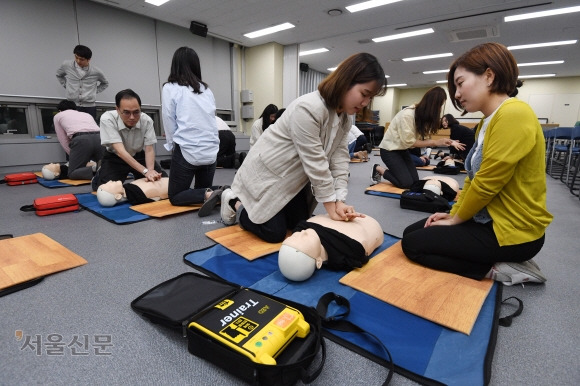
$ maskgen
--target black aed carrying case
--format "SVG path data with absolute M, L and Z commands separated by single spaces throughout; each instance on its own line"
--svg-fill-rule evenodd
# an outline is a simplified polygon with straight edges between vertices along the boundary
M 166 281 L 149 290 L 131 302 L 132 310 L 155 323 L 181 331 L 187 338 L 189 352 L 222 368 L 231 374 L 254 385 L 293 385 L 299 380 L 306 384 L 311 382 L 318 377 L 324 364 L 326 352 L 322 335 L 321 317 L 314 308 L 246 288 L 219 278 L 210 277 L 200 273 L 188 272 Z M 283 304 L 300 312 L 309 326 L 309 333 L 303 338 L 296 337 L 275 357 L 276 364 L 266 364 L 258 363 L 223 343 L 211 335 L 190 326 L 200 320 L 219 305 L 225 299 L 232 299 L 245 290 Z M 314 369 L 308 369 L 320 351 L 320 356 Z

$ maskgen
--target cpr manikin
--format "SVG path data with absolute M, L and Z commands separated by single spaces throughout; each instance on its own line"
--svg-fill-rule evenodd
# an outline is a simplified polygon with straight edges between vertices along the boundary
M 68 167 L 66 164 L 62 165 L 57 163 L 49 163 L 51 164 L 44 165 L 41 170 L 43 178 L 46 180 L 53 180 L 61 178 L 68 178 Z M 93 167 L 93 173 L 96 169 L 97 164 L 93 161 L 89 161 L 86 165 L 88 167 Z
M 457 193 L 459 190 L 459 183 L 454 179 L 450 177 L 438 176 L 432 176 L 428 177 L 421 178 L 426 181 L 423 187 L 424 190 L 429 190 L 438 195 L 442 195 L 442 187 L 441 182 L 445 183 Z
M 164 177 L 155 181 L 149 181 L 145 178 L 138 179 L 124 185 L 121 181 L 110 181 L 99 186 L 97 190 L 97 198 L 101 206 L 110 207 L 122 202 L 128 201 L 134 205 L 155 201 L 168 198 L 168 187 L 169 177 Z
M 364 265 L 368 260 L 368 256 L 383 243 L 384 236 L 381 226 L 375 219 L 368 216 L 354 218 L 349 221 L 339 221 L 333 220 L 327 215 L 317 215 L 298 225 L 297 229 L 302 228 L 304 230 L 296 231 L 284 241 L 279 252 L 278 262 L 280 271 L 287 279 L 295 281 L 303 281 L 311 277 L 315 270 L 321 268 L 325 263 L 329 268 L 340 269 L 350 269 Z

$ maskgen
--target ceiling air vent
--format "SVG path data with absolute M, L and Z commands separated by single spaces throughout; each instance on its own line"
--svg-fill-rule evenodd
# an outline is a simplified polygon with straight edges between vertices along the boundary
M 474 27 L 450 31 L 448 34 L 450 42 L 457 42 L 473 40 L 477 39 L 492 38 L 499 37 L 499 28 L 496 24 L 496 26 L 490 26 Z

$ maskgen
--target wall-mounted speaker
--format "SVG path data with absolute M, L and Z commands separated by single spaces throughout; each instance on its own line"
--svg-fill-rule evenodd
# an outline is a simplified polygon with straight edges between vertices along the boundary
M 206 37 L 207 35 L 208 30 L 207 25 L 195 21 L 191 21 L 190 26 L 190 32 L 191 32 L 195 35 L 201 36 L 202 37 Z
M 305 63 L 300 63 L 300 71 L 307 72 L 308 72 L 309 68 L 309 65 Z

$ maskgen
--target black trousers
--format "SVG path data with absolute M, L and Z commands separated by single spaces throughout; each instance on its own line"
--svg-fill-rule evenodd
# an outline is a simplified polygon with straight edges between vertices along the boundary
M 466 277 L 478 280 L 482 280 L 496 262 L 522 262 L 533 258 L 541 249 L 544 243 L 545 235 L 534 241 L 516 245 L 500 246 L 494 232 L 492 223 L 480 224 L 472 220 L 457 225 L 447 226 L 431 226 L 425 229 L 424 225 L 427 219 L 423 219 L 409 226 L 405 229 L 402 240 L 402 250 L 409 259 L 429 268 L 454 273 Z
M 420 180 L 414 163 L 408 150 L 397 150 L 389 151 L 381 148 L 380 151 L 381 158 L 388 169 L 382 176 L 398 188 L 409 189 L 414 181 Z
M 302 189 L 283 209 L 269 220 L 261 224 L 255 224 L 250 220 L 246 210 L 242 209 L 239 219 L 239 222 L 242 228 L 251 232 L 267 242 L 274 243 L 280 242 L 284 240 L 288 230 L 293 230 L 299 221 L 309 219 L 309 210 L 307 200 L 306 190 Z M 311 186 L 308 183 L 307 187 Z
M 143 178 L 142 170 L 135 170 L 119 157 L 115 154 L 105 150 L 101 163 L 101 166 L 93 180 L 92 187 L 95 192 L 99 186 L 110 181 L 119 181 L 124 182 L 127 178 L 128 173 L 132 173 L 135 179 Z M 145 152 L 142 151 L 135 154 L 133 158 L 145 166 Z M 167 177 L 167 174 L 156 161 L 154 164 L 154 169 L 164 177 Z

